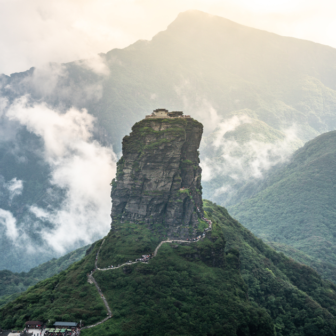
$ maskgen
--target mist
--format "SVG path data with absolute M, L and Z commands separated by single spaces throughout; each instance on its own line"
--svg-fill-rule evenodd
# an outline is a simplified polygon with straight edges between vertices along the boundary
M 10 121 L 18 123 L 41 139 L 43 144 L 41 158 L 50 166 L 50 185 L 56 188 L 51 188 L 47 191 L 51 196 L 59 197 L 57 190 L 61 190 L 62 199 L 55 208 L 52 204 L 43 208 L 35 204 L 31 205 L 20 224 L 8 210 L 0 209 L 0 223 L 6 227 L 6 234 L 17 246 L 30 245 L 29 234 L 33 226 L 42 242 L 37 246 L 28 246 L 29 253 L 40 253 L 40 247 L 52 249 L 56 255 L 60 255 L 78 246 L 90 243 L 103 236 L 109 231 L 111 222 L 110 213 L 111 208 L 110 189 L 110 182 L 115 175 L 116 157 L 111 147 L 101 146 L 97 141 L 93 140 L 93 132 L 95 125 L 95 119 L 85 110 L 80 110 L 72 108 L 63 113 L 49 107 L 45 103 L 33 104 L 28 103 L 28 97 L 22 97 L 14 102 L 5 112 L 5 116 Z M 6 183 L 10 199 L 14 198 L 21 193 L 24 186 L 24 182 L 14 179 Z
M 294 125 L 280 131 L 273 131 L 278 136 L 274 137 L 266 138 L 264 134 L 258 133 L 258 128 L 254 127 L 257 123 L 266 128 L 271 128 L 265 124 L 252 118 L 248 115 L 244 114 L 239 114 L 221 120 L 213 131 L 207 132 L 201 147 L 201 156 L 202 178 L 204 189 L 204 196 L 223 205 L 228 205 L 238 189 L 247 182 L 262 179 L 271 168 L 281 163 L 288 161 L 294 151 L 303 145 L 298 135 L 300 126 Z
M 18 238 L 18 231 L 16 225 L 16 220 L 11 212 L 6 210 L 0 209 L 0 224 L 4 226 L 5 228 L 5 232 L 8 238 L 14 241 Z

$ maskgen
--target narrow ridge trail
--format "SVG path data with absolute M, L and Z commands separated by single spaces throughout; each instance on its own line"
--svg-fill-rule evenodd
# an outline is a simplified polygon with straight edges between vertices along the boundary
M 100 269 L 98 266 L 98 259 L 100 251 L 106 239 L 104 238 L 97 252 L 95 262 L 95 268 L 88 276 L 88 282 L 95 285 L 96 288 L 103 301 L 108 313 L 107 314 L 108 316 L 101 321 L 93 325 L 88 326 L 81 328 L 82 330 L 91 328 L 99 325 L 103 323 L 109 319 L 113 316 L 111 309 L 109 305 L 98 284 L 92 275 L 97 271 L 108 271 L 118 269 L 124 266 L 139 263 L 148 263 L 141 261 L 129 262 L 116 266 L 118 267 Z M 205 237 L 201 235 L 199 239 L 193 240 L 169 240 L 161 241 L 154 251 L 153 256 L 155 258 L 161 246 L 165 243 L 195 243 L 203 239 Z M 207 230 L 207 232 L 211 231 L 212 227 L 212 223 L 209 219 L 209 227 Z

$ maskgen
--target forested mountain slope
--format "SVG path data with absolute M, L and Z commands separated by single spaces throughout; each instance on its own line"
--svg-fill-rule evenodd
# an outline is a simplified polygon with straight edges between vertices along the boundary
M 336 251 L 336 130 L 321 135 L 307 143 L 304 147 L 296 151 L 289 162 L 276 168 L 270 172 L 268 177 L 257 185 L 249 184 L 240 190 L 236 199 L 238 203 L 240 196 L 241 202 L 229 208 L 230 213 L 255 234 L 264 240 L 272 242 L 273 247 L 290 255 L 298 260 L 309 263 L 326 277 L 335 281 Z M 309 258 L 300 256 L 300 252 L 306 254 Z
M 324 281 L 315 271 L 274 251 L 228 215 L 225 209 L 205 200 L 203 207 L 206 214 L 213 222 L 213 230 L 209 232 L 204 240 L 190 245 L 164 244 L 156 257 L 147 264 L 137 264 L 114 270 L 95 273 L 95 277 L 112 309 L 113 317 L 99 326 L 82 331 L 83 335 L 215 335 L 276 335 L 280 336 L 303 335 L 331 335 L 336 332 L 335 306 L 336 300 L 336 286 Z M 56 320 L 83 320 L 86 325 L 103 319 L 107 314 L 96 288 L 87 282 L 87 273 L 93 269 L 97 251 L 102 243 L 98 241 L 84 258 L 59 274 L 39 283 L 0 310 L 0 317 L 4 328 L 21 327 L 26 319 L 37 319 L 52 323 Z M 97 265 L 101 267 L 112 257 L 127 261 L 130 254 L 139 255 L 153 251 L 160 237 L 140 224 L 116 223 L 117 230 L 111 230 L 102 246 Z M 112 252 L 117 245 L 118 251 Z
M 115 49 L 100 55 L 98 60 L 84 60 L 63 64 L 52 64 L 40 69 L 32 68 L 25 72 L 0 77 L 0 89 L 2 113 L 0 125 L 3 135 L 0 144 L 0 170 L 5 186 L 14 179 L 24 181 L 22 193 L 9 203 L 9 195 L 0 199 L 0 208 L 10 212 L 17 222 L 18 232 L 23 232 L 33 244 L 44 246 L 44 238 L 40 233 L 41 228 L 53 228 L 53 224 L 32 217 L 31 206 L 38 206 L 42 209 L 57 209 L 64 199 L 65 189 L 55 187 L 51 182 L 51 166 L 40 156 L 43 140 L 18 122 L 8 119 L 6 112 L 24 96 L 29 106 L 42 103 L 53 109 L 63 113 L 72 107 L 79 109 L 85 108 L 97 121 L 94 131 L 94 139 L 104 146 L 112 145 L 116 153 L 121 153 L 120 141 L 135 122 L 158 107 L 165 107 L 171 110 L 181 110 L 198 118 L 205 126 L 205 135 L 201 148 L 204 170 L 203 186 L 204 196 L 225 205 L 234 191 L 252 177 L 258 176 L 274 164 L 285 159 L 289 154 L 308 140 L 321 133 L 335 129 L 336 122 L 336 49 L 307 41 L 282 36 L 243 26 L 223 18 L 196 11 L 189 11 L 181 14 L 165 31 L 159 33 L 150 41 L 139 41 L 124 49 Z M 7 257 L 0 260 L 0 268 L 15 271 L 27 270 L 51 258 L 56 252 L 45 247 L 50 253 L 46 255 L 25 253 L 8 238 L 5 227 L 0 224 L 2 254 Z M 79 247 L 78 243 L 73 246 L 66 246 L 70 250 Z M 2 186 L 3 196 L 7 189 Z
M 67 254 L 59 259 L 53 259 L 32 269 L 28 272 L 14 273 L 7 270 L 0 271 L 0 307 L 13 300 L 21 293 L 23 292 L 40 281 L 48 278 L 68 268 L 72 264 L 82 259 L 89 247 L 88 245 Z

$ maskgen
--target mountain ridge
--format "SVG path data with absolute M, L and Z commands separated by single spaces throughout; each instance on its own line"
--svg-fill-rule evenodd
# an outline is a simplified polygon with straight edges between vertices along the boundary
M 257 186 L 252 187 L 248 185 L 238 193 L 235 205 L 228 207 L 232 214 L 253 232 L 267 241 L 273 242 L 275 248 L 277 243 L 287 245 L 307 254 L 315 263 L 326 263 L 326 271 L 320 266 L 314 266 L 329 279 L 335 280 L 327 264 L 336 265 L 335 254 L 335 215 L 336 211 L 333 201 L 335 197 L 335 176 L 334 172 L 336 159 L 335 147 L 336 143 L 336 130 L 323 134 L 305 144 L 305 146 L 295 152 L 290 161 L 270 171 L 268 177 Z M 280 250 L 285 251 L 284 247 L 279 245 Z
M 183 15 L 165 32 L 154 37 L 153 42 L 139 43 L 130 49 L 115 49 L 100 58 L 105 72 L 98 72 L 86 61 L 74 62 L 49 66 L 1 78 L 0 95 L 9 102 L 3 114 L 4 119 L 7 110 L 19 97 L 26 96 L 30 105 L 42 103 L 61 114 L 73 107 L 79 110 L 84 108 L 97 119 L 93 137 L 103 146 L 111 146 L 118 155 L 121 150 L 121 138 L 130 131 L 132 125 L 157 106 L 168 106 L 173 110 L 183 110 L 203 122 L 205 138 L 210 140 L 201 145 L 201 158 L 210 168 L 207 181 L 203 178 L 204 197 L 227 206 L 228 194 L 222 190 L 236 190 L 254 174 L 249 170 L 255 158 L 260 159 L 257 154 L 270 147 L 273 155 L 283 145 L 285 158 L 301 144 L 323 132 L 331 130 L 336 127 L 335 50 L 308 41 L 300 42 L 292 39 L 229 23 L 224 19 L 200 13 L 188 13 Z M 48 200 L 56 210 L 62 200 L 62 192 L 50 184 L 51 168 L 34 154 L 41 152 L 43 140 L 22 126 L 5 123 L 2 118 L 0 128 L 9 129 L 11 125 L 15 131 L 14 138 L 0 144 L 0 167 L 7 163 L 8 169 L 0 168 L 6 182 L 15 178 L 26 181 L 22 196 L 16 198 L 18 206 L 24 210 L 19 217 L 14 206 L 8 207 L 5 201 L 0 200 L 0 207 L 10 212 L 17 220 L 17 224 L 33 242 L 44 240 L 37 231 L 24 224 L 23 217 L 34 220 L 28 210 L 31 205 L 38 202 L 35 196 L 51 188 L 54 195 L 59 195 L 59 201 Z M 231 164 L 241 157 L 231 152 L 227 160 L 224 146 L 228 135 L 220 136 L 223 124 L 230 123 L 233 117 L 239 117 L 243 127 L 248 119 L 252 120 L 251 125 L 265 123 L 267 127 L 246 127 L 249 136 L 242 137 L 243 132 L 237 130 L 231 138 L 243 157 L 242 168 Z M 1 240 L 1 246 L 7 246 L 4 252 L 9 262 L 0 261 L 0 268 L 10 268 L 17 271 L 30 268 L 44 261 L 39 254 L 25 256 L 24 262 L 16 255 L 13 243 Z M 300 125 L 296 132 L 296 140 L 286 142 L 285 131 L 294 125 Z M 259 174 L 263 175 L 268 168 L 283 158 L 266 157 L 267 165 L 261 166 Z M 20 156 L 28 158 L 27 162 L 19 162 L 13 150 L 18 148 Z M 36 221 L 39 230 L 53 224 Z M 258 139 L 256 151 L 250 145 L 251 140 Z M 4 227 L 0 226 L 1 236 L 5 236 Z M 213 139 L 221 144 L 217 147 Z M 179 33 L 172 33 L 173 27 Z M 234 27 L 229 31 L 224 27 Z M 273 141 L 277 134 L 278 142 Z

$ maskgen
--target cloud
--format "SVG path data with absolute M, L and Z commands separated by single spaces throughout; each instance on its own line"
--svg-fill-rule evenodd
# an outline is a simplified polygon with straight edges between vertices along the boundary
M 107 76 L 111 73 L 106 63 L 104 58 L 100 55 L 94 55 L 93 57 L 86 59 L 78 61 L 77 60 L 77 64 L 89 70 L 90 70 L 96 74 L 100 75 Z
M 251 180 L 263 178 L 265 173 L 272 167 L 289 159 L 294 150 L 300 147 L 303 144 L 297 135 L 299 128 L 295 125 L 281 131 L 272 130 L 275 133 L 270 136 L 268 132 L 272 131 L 271 127 L 244 114 L 240 114 L 225 119 L 219 123 L 217 128 L 205 138 L 205 143 L 203 144 L 201 165 L 202 169 L 202 181 L 206 184 L 205 192 L 206 196 L 212 199 L 226 204 L 235 193 L 238 187 Z M 256 124 L 266 127 L 259 131 Z M 208 189 L 211 189 L 211 194 L 207 195 Z M 252 127 L 245 127 L 250 124 Z
M 110 227 L 110 212 L 111 208 L 110 191 L 110 182 L 115 174 L 115 166 L 116 158 L 112 148 L 104 147 L 92 139 L 95 119 L 85 111 L 72 108 L 65 112 L 61 113 L 50 108 L 45 104 L 29 105 L 27 96 L 16 101 L 8 110 L 6 114 L 9 119 L 18 122 L 43 140 L 43 157 L 50 167 L 51 171 L 50 183 L 55 187 L 64 191 L 64 198 L 57 208 L 53 207 L 42 208 L 36 205 L 30 206 L 31 221 L 47 222 L 53 225 L 40 225 L 38 230 L 45 244 L 59 253 L 63 253 L 77 244 L 89 243 L 107 233 Z M 10 187 L 14 190 L 18 190 L 18 181 L 13 181 Z M 56 192 L 50 189 L 49 193 Z
M 0 145 L 5 142 L 12 141 L 14 140 L 17 133 L 18 126 L 17 123 L 10 122 L 6 116 L 5 114 L 8 107 L 9 107 L 9 103 L 7 98 L 0 97 L 0 131 L 1 129 L 0 136 Z
M 232 123 L 233 116 L 227 123 L 223 122 L 219 128 L 223 133 L 223 137 L 219 138 L 216 134 L 214 141 L 207 146 L 220 150 L 216 152 L 215 159 L 206 157 L 202 164 L 205 171 L 203 181 L 208 181 L 219 175 L 228 176 L 234 180 L 238 181 L 247 180 L 251 178 L 261 178 L 265 172 L 278 163 L 286 161 L 293 152 L 293 149 L 301 143 L 296 135 L 297 131 L 295 126 L 282 131 L 284 138 L 271 142 L 253 139 L 253 132 L 249 141 L 243 142 L 239 142 L 234 139 L 225 139 L 224 136 L 227 133 L 221 129 L 221 126 L 233 131 L 237 128 L 230 128 L 226 125 Z
M 0 224 L 6 227 L 6 233 L 7 237 L 13 240 L 17 239 L 19 234 L 16 226 L 16 220 L 10 211 L 0 209 Z
M 23 83 L 26 84 L 31 85 L 33 90 L 40 95 L 45 96 L 43 97 L 49 96 L 53 94 L 58 84 L 60 79 L 69 76 L 65 65 L 57 63 L 46 63 L 37 68 L 35 68 L 31 76 L 29 76 L 23 79 Z
M 8 182 L 5 186 L 9 192 L 9 198 L 11 202 L 15 196 L 21 195 L 23 188 L 23 183 L 21 180 L 17 180 L 17 178 L 14 178 Z
M 13 96 L 18 98 L 29 93 L 32 99 L 30 100 L 47 102 L 60 108 L 64 108 L 64 106 L 82 106 L 89 101 L 96 101 L 101 98 L 103 89 L 102 85 L 102 81 L 109 73 L 109 69 L 101 56 L 98 55 L 89 59 L 77 61 L 75 63 L 79 69 L 73 68 L 70 74 L 66 64 L 52 63 L 46 63 L 37 68 L 32 69 L 29 73 L 16 81 L 14 85 L 7 85 L 6 89 L 11 92 Z M 76 73 L 73 72 L 77 70 L 84 76 L 80 82 L 76 81 Z M 89 70 L 96 76 L 91 76 L 88 72 L 82 70 Z M 4 101 L 3 103 L 4 109 L 8 103 Z M 86 80 L 85 76 L 87 76 L 91 79 Z
M 303 145 L 299 136 L 301 128 L 295 124 L 280 130 L 276 130 L 256 117 L 257 112 L 249 109 L 245 109 L 219 113 L 210 100 L 201 92 L 197 92 L 197 90 L 187 78 L 182 78 L 174 88 L 177 95 L 182 101 L 184 111 L 200 121 L 205 127 L 200 149 L 204 197 L 225 205 L 228 201 L 243 184 L 250 180 L 263 178 L 266 172 L 275 165 L 287 161 L 295 150 Z
M 217 149 L 221 146 L 223 145 L 223 137 L 229 132 L 233 131 L 239 126 L 243 124 L 250 123 L 252 122 L 251 118 L 246 115 L 236 115 L 232 117 L 221 122 L 217 124 L 215 135 L 215 136 L 211 145 L 215 148 Z M 212 111 L 216 112 L 212 107 L 211 109 Z M 220 117 L 216 118 L 218 120 L 219 118 Z M 218 117 L 217 113 L 216 114 Z
M 204 132 L 207 133 L 211 132 L 216 129 L 218 125 L 222 119 L 219 115 L 216 110 L 212 105 L 210 101 L 204 97 L 201 92 L 195 94 L 195 88 L 188 79 L 183 78 L 174 88 L 175 92 L 182 101 L 184 111 L 191 111 L 194 118 L 199 120 L 203 123 L 204 127 Z

